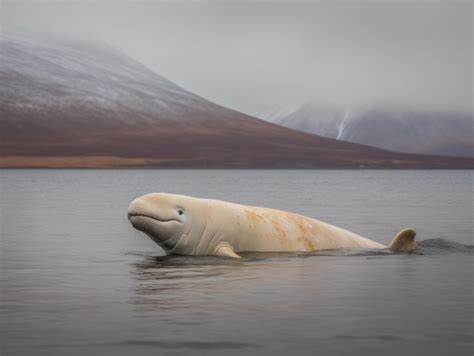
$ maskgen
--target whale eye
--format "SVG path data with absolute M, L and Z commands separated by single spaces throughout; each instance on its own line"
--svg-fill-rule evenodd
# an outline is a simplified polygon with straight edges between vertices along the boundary
M 183 215 L 184 212 L 183 209 L 179 208 L 181 209 L 178 209 L 178 213 L 179 215 Z

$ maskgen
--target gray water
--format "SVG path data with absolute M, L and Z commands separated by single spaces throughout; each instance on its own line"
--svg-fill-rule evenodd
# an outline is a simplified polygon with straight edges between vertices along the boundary
M 0 355 L 178 355 L 192 353 L 210 355 L 288 355 L 472 355 L 474 339 L 473 320 L 473 171 L 343 171 L 119 170 L 2 170 L 1 176 L 0 312 Z M 408 226 L 416 229 L 421 242 L 416 254 L 393 254 L 386 251 L 328 251 L 310 255 L 286 254 L 277 255 L 247 254 L 242 261 L 207 257 L 165 257 L 163 251 L 144 235 L 129 225 L 126 215 L 128 203 L 139 195 L 159 191 L 215 198 L 246 204 L 279 208 L 318 218 L 387 244 L 398 230 Z

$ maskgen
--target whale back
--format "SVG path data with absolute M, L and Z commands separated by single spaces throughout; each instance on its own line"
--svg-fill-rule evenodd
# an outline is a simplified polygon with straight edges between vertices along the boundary
M 309 251 L 346 248 L 384 248 L 385 246 L 344 229 L 310 218 L 297 214 L 274 209 L 241 205 L 223 202 L 219 202 L 213 206 L 218 208 L 217 219 L 222 218 L 222 225 L 218 228 L 219 241 L 226 244 L 230 245 L 235 252 L 274 252 Z

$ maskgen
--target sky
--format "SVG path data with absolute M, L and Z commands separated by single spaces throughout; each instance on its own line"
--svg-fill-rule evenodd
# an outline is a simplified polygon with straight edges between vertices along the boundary
M 219 104 L 250 114 L 256 114 L 276 107 L 287 108 L 309 101 L 342 108 L 372 105 L 400 106 L 426 110 L 442 110 L 472 113 L 473 5 L 471 1 L 346 1 L 264 1 L 133 1 L 121 2 L 106 0 L 59 1 L 55 2 L 40 1 L 4 0 L 1 4 L 1 28 L 3 32 L 27 31 L 103 41 L 119 48 L 140 62 L 184 88 Z

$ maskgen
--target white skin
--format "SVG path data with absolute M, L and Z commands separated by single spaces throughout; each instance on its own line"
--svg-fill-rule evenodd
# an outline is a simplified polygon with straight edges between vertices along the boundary
M 385 246 L 343 229 L 323 222 L 293 213 L 272 209 L 240 205 L 217 200 L 195 198 L 187 196 L 159 193 L 153 193 L 135 199 L 130 205 L 128 211 L 129 220 L 135 228 L 144 232 L 169 254 L 192 255 L 211 255 L 239 258 L 238 252 L 250 251 L 257 252 L 286 252 L 343 249 L 385 248 Z M 404 237 L 414 243 L 414 230 L 404 230 Z

